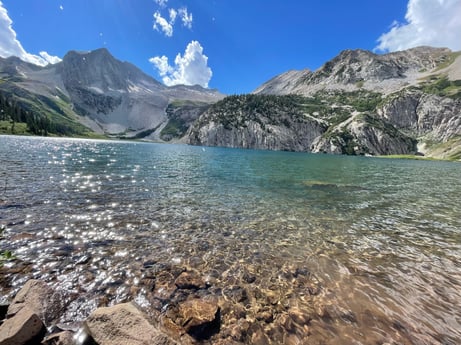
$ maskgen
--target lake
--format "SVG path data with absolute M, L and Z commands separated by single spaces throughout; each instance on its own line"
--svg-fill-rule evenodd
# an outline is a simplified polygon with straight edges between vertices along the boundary
M 274 344 L 461 344 L 461 165 L 457 163 L 246 150 L 130 142 L 0 136 L 0 224 L 5 229 L 0 249 L 13 251 L 17 259 L 1 267 L 0 303 L 10 300 L 27 279 L 40 278 L 66 293 L 66 310 L 61 319 L 63 323 L 83 320 L 95 307 L 134 300 L 145 310 L 164 314 L 170 306 L 188 297 L 174 285 L 174 279 L 184 270 L 197 273 L 207 286 L 189 294 L 217 296 L 221 304 L 221 332 L 214 336 L 251 344 L 254 333 Z

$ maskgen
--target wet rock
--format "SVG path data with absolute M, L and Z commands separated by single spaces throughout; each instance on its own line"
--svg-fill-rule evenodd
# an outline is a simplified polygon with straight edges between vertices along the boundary
M 248 295 L 246 290 L 242 287 L 234 285 L 230 286 L 228 286 L 224 288 L 222 292 L 225 297 L 237 303 L 244 303 L 248 301 Z
M 65 331 L 53 334 L 52 334 L 44 338 L 44 340 L 40 343 L 43 345 L 73 345 L 75 344 L 74 337 L 74 333 L 73 333 L 69 331 Z
M 43 323 L 34 311 L 26 307 L 19 310 L 14 316 L 6 320 L 0 327 L 0 345 L 22 345 L 34 341 L 38 341 L 45 334 L 46 330 Z
M 294 270 L 293 274 L 296 279 L 299 276 L 309 276 L 310 272 L 309 271 L 306 267 L 298 267 Z
M 183 272 L 179 275 L 175 281 L 175 285 L 180 289 L 191 289 L 195 290 L 202 289 L 206 288 L 207 286 L 205 282 L 199 273 L 195 271 L 186 271 L 188 272 Z
M 312 317 L 309 313 L 298 308 L 293 308 L 289 310 L 288 314 L 293 321 L 297 324 L 303 326 L 303 325 L 307 325 L 311 321 Z
M 75 265 L 84 265 L 88 263 L 91 259 L 91 256 L 87 255 L 84 255 L 80 257 L 75 261 Z
M 170 299 L 178 287 L 174 283 L 175 279 L 173 275 L 169 272 L 160 272 L 155 278 L 155 291 L 154 293 L 155 297 L 164 300 Z
M 260 329 L 259 329 L 254 333 L 252 334 L 251 339 L 251 344 L 258 345 L 267 345 L 271 343 L 270 340 L 266 334 Z
M 151 259 L 149 259 L 143 262 L 143 268 L 145 268 L 145 269 L 153 267 L 157 262 L 158 261 Z
M 217 302 L 213 301 L 205 301 L 201 299 L 193 299 L 187 301 L 180 305 L 179 310 L 180 325 L 185 329 L 188 334 L 199 340 L 208 339 L 214 334 L 218 333 L 220 328 L 220 309 Z
M 256 276 L 250 272 L 249 271 L 245 271 L 242 276 L 243 281 L 244 281 L 249 284 L 251 284 L 255 282 L 256 280 Z
M 259 321 L 263 321 L 267 323 L 269 323 L 273 322 L 274 319 L 273 314 L 270 310 L 265 310 L 260 312 L 256 315 L 256 319 Z
M 87 319 L 84 324 L 89 336 L 91 336 L 98 345 L 118 345 L 122 344 L 139 345 L 153 344 L 172 345 L 178 345 L 179 343 L 149 323 L 145 314 L 139 310 L 135 304 L 131 302 L 109 307 L 96 309 Z
M 229 338 L 224 338 L 226 339 L 220 339 L 212 343 L 215 345 L 241 345 L 244 343 L 240 342 L 239 342 Z

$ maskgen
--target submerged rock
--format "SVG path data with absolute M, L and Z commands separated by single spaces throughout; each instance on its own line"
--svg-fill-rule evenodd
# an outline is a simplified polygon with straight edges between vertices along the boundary
M 220 326 L 220 309 L 217 302 L 213 301 L 206 301 L 199 299 L 193 299 L 187 301 L 180 305 L 179 310 L 179 314 L 181 326 L 185 329 L 188 334 L 199 340 L 211 338 L 210 337 L 214 334 L 219 332 Z
M 175 285 L 180 289 L 190 289 L 195 290 L 202 289 L 206 288 L 207 285 L 203 279 L 198 272 L 192 271 L 186 271 L 188 272 L 183 272 L 179 275 L 175 281 Z

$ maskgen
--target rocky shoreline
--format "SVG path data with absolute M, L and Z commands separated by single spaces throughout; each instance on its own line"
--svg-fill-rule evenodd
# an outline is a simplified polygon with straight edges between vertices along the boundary
M 233 285 L 230 279 L 227 286 L 213 286 L 212 279 L 206 279 L 197 271 L 178 267 L 157 272 L 153 275 L 147 274 L 143 279 L 141 289 L 150 289 L 147 300 L 137 297 L 118 303 L 101 299 L 99 305 L 83 320 L 63 321 L 63 316 L 68 308 L 71 300 L 75 301 L 76 297 L 54 285 L 40 280 L 29 279 L 16 295 L 10 304 L 1 306 L 0 323 L 0 345 L 25 345 L 29 344 L 60 345 L 164 344 L 243 344 L 298 343 L 309 336 L 309 324 L 313 316 L 290 303 L 286 297 L 292 293 L 278 290 L 276 286 L 266 291 L 257 287 L 249 288 L 257 278 L 247 270 L 243 275 L 248 286 Z M 309 276 L 309 271 L 294 267 L 293 272 L 283 272 L 299 284 L 304 283 L 303 289 L 307 296 L 318 294 L 321 288 Z
M 101 345 L 116 344 L 190 344 L 203 338 L 208 338 L 212 334 L 219 330 L 219 313 L 220 309 L 216 301 L 195 299 L 183 303 L 178 313 L 182 327 L 166 327 L 144 313 L 135 302 L 124 303 L 108 307 L 97 308 L 83 322 L 73 325 L 66 325 L 55 323 L 61 306 L 60 301 L 51 297 L 56 295 L 49 285 L 41 281 L 35 280 L 29 280 L 19 292 L 8 308 L 3 308 L 5 318 L 0 327 L 0 344 L 5 345 L 34 344 L 43 344 L 50 345 L 54 344 L 69 345 L 73 344 L 84 345 L 97 344 Z

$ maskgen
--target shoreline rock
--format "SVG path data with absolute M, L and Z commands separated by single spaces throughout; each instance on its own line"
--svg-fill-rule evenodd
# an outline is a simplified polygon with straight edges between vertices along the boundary
M 154 344 L 171 345 L 179 345 L 180 343 L 173 339 L 150 323 L 145 314 L 132 302 L 128 302 L 110 307 L 98 308 L 90 315 L 84 323 L 84 329 L 89 337 L 100 345 L 117 345 L 121 344 L 140 345 Z
M 168 313 L 156 320 L 148 315 L 133 301 L 95 309 L 82 323 L 77 332 L 67 329 L 63 329 L 58 322 L 63 310 L 60 294 L 56 293 L 46 282 L 31 279 L 25 283 L 21 290 L 17 293 L 10 305 L 4 307 L 2 318 L 6 317 L 0 325 L 0 345 L 26 345 L 31 344 L 56 345 L 118 345 L 122 344 L 139 345 L 159 344 L 166 345 L 192 344 L 198 341 L 206 339 L 219 332 L 220 326 L 220 308 L 217 299 L 209 299 L 193 298 L 178 304 L 176 316 Z M 194 289 L 204 287 L 204 283 L 195 275 L 190 276 L 185 274 L 178 282 L 179 287 Z

